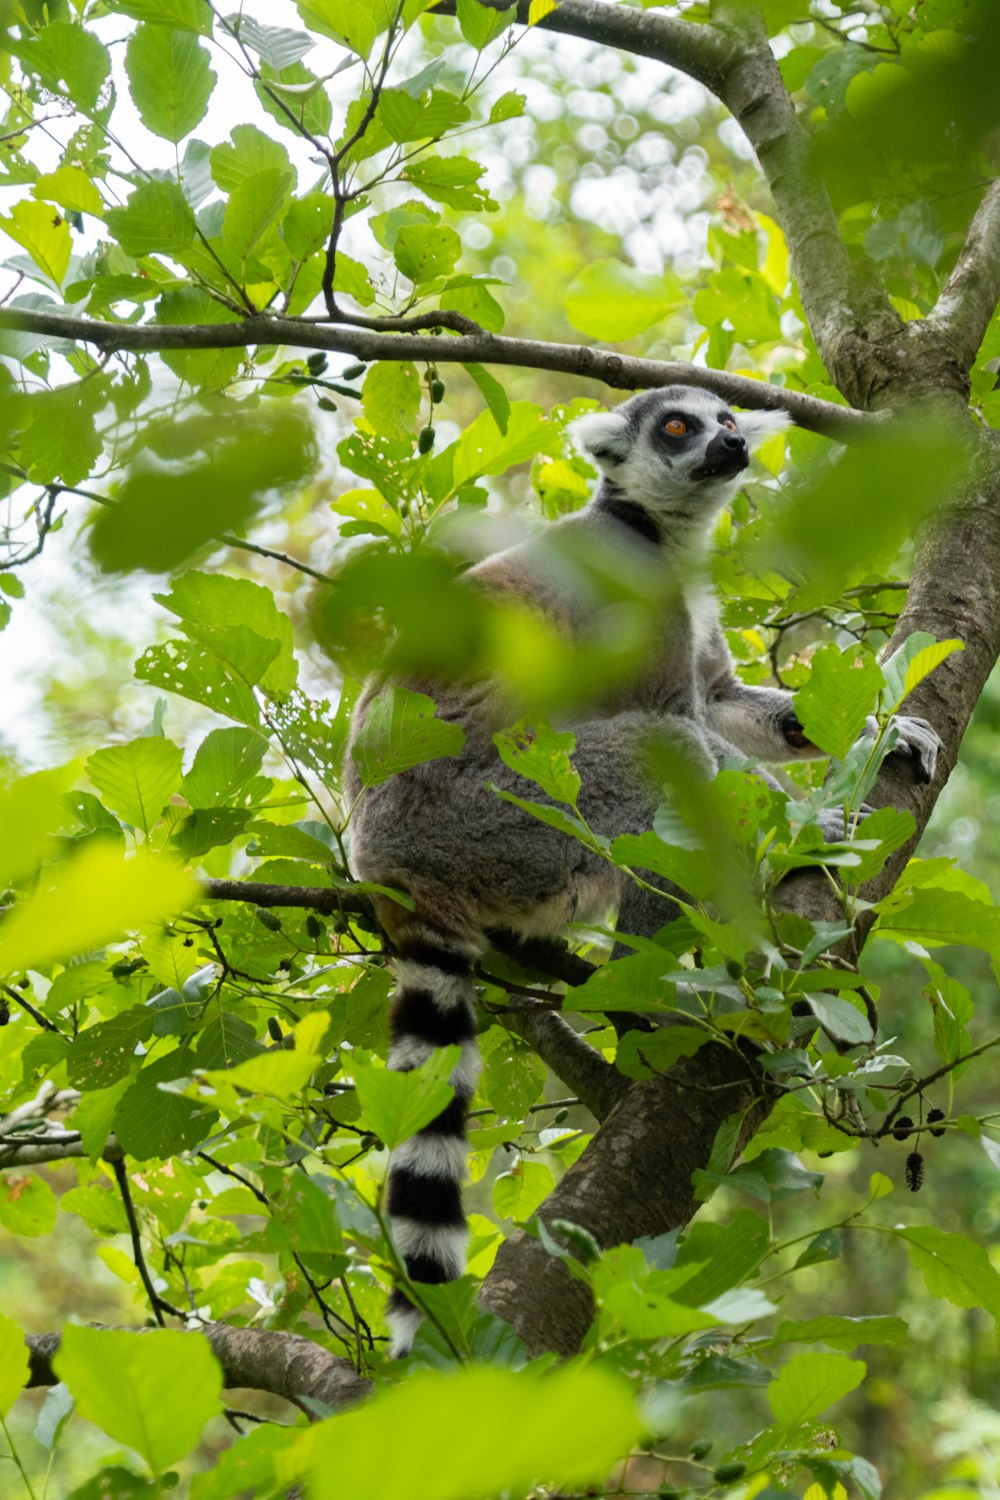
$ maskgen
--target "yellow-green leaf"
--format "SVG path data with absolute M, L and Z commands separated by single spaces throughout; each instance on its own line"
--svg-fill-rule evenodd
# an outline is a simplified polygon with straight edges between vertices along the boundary
M 12 206 L 11 218 L 0 218 L 0 226 L 9 237 L 24 248 L 45 276 L 57 286 L 61 285 L 69 263 L 71 248 L 71 235 L 68 225 L 61 215 L 49 204 L 30 200 L 24 200 Z
M 158 821 L 168 800 L 180 788 L 182 751 L 179 746 L 159 736 L 148 736 L 136 739 L 125 745 L 112 747 L 95 752 L 86 763 L 87 774 L 108 807 L 126 822 L 147 834 Z
M 165 1329 L 137 1333 L 69 1325 L 64 1329 L 60 1348 L 54 1360 L 56 1372 L 75 1397 L 78 1413 L 141 1455 L 153 1474 L 160 1474 L 195 1447 L 207 1422 L 220 1411 L 219 1401 L 223 1374 L 207 1340 L 198 1334 Z
M 103 208 L 101 196 L 90 177 L 81 167 L 63 166 L 54 171 L 40 176 L 32 187 L 32 194 L 37 199 L 56 203 L 69 212 L 84 212 L 97 216 L 101 215 Z
M 14 972 L 64 959 L 123 937 L 129 930 L 173 916 L 197 895 L 195 885 L 172 860 L 144 853 L 126 860 L 116 847 L 104 841 L 92 841 L 70 860 L 50 869 L 34 894 L 9 912 L 0 928 L 0 970 Z
M 5 1417 L 17 1396 L 27 1383 L 29 1368 L 28 1352 L 22 1330 L 12 1319 L 0 1312 L 0 1417 Z
M 454 1374 L 421 1371 L 352 1412 L 327 1419 L 312 1431 L 310 1500 L 373 1500 L 372 1454 L 378 1452 L 377 1500 L 460 1500 L 490 1500 L 502 1492 L 522 1494 L 535 1483 L 556 1481 L 567 1491 L 601 1480 L 638 1438 L 639 1425 L 633 1399 L 623 1379 L 593 1366 L 562 1368 L 546 1374 L 487 1367 L 468 1367 Z M 503 1414 L 503 1442 L 496 1442 L 498 1412 Z M 447 1413 L 448 1441 L 441 1441 L 442 1413 Z
M 865 1363 L 838 1353 L 805 1353 L 793 1356 L 768 1388 L 768 1399 L 776 1421 L 789 1431 L 818 1416 L 830 1406 L 861 1384 L 867 1370 Z

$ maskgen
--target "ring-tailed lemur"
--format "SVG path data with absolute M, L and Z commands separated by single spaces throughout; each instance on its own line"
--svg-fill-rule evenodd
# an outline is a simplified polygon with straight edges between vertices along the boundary
M 519 778 L 499 758 L 491 737 L 519 716 L 497 681 L 409 682 L 434 697 L 441 718 L 460 724 L 466 735 L 463 753 L 414 767 L 360 794 L 352 825 L 352 858 L 359 878 L 408 892 L 414 911 L 377 897 L 378 914 L 397 954 L 390 1068 L 417 1067 L 437 1049 L 458 1044 L 462 1054 L 452 1076 L 455 1098 L 436 1119 L 391 1155 L 386 1203 L 397 1247 L 412 1281 L 438 1283 L 463 1274 L 466 1236 L 460 1189 L 466 1154 L 464 1117 L 478 1074 L 473 964 L 488 946 L 488 932 L 504 928 L 524 937 L 559 933 L 569 921 L 595 920 L 617 905 L 621 931 L 649 935 L 667 919 L 663 901 L 564 835 L 497 796 L 487 783 L 537 799 L 538 787 Z M 745 685 L 736 677 L 702 568 L 711 526 L 749 462 L 750 446 L 789 424 L 782 413 L 733 413 L 718 397 L 696 388 L 670 387 L 632 397 L 613 411 L 579 418 L 573 436 L 603 474 L 589 505 L 545 529 L 541 536 L 488 558 L 465 575 L 471 585 L 494 597 L 530 604 L 576 640 L 585 637 L 593 607 L 560 559 L 588 546 L 617 560 L 616 567 L 674 570 L 679 585 L 664 598 L 655 634 L 659 648 L 636 678 L 568 724 L 575 736 L 574 765 L 581 778 L 580 808 L 593 830 L 608 837 L 648 830 L 660 796 L 644 768 L 649 742 L 665 735 L 709 778 L 725 756 L 744 754 L 778 762 L 820 753 L 806 741 L 787 691 Z M 940 740 L 925 720 L 901 718 L 897 752 L 911 757 L 918 777 L 932 777 Z M 389 1306 L 396 1354 L 407 1351 L 420 1316 L 400 1289 Z M 355 734 L 380 684 L 371 684 L 354 714 Z M 361 789 L 349 754 L 347 764 L 348 796 L 357 797 Z

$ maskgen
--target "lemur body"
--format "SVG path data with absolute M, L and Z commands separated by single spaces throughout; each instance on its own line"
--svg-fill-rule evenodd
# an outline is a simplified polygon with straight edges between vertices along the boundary
M 405 684 L 434 697 L 440 717 L 460 724 L 466 736 L 463 753 L 419 765 L 360 795 L 352 827 L 352 859 L 359 878 L 406 891 L 416 904 L 413 912 L 383 898 L 378 913 L 397 953 L 390 1068 L 418 1067 L 439 1047 L 460 1045 L 453 1104 L 391 1156 L 387 1201 L 394 1237 L 412 1281 L 441 1282 L 463 1274 L 466 1237 L 460 1190 L 466 1151 L 463 1117 L 478 1074 L 472 966 L 498 928 L 526 937 L 559 934 L 570 921 L 595 921 L 617 907 L 620 931 L 648 936 L 669 919 L 662 897 L 643 889 L 575 841 L 500 798 L 486 783 L 535 799 L 539 791 L 500 761 L 492 736 L 519 717 L 499 680 Z M 593 830 L 608 837 L 646 832 L 662 796 L 646 770 L 649 744 L 666 738 L 707 779 L 733 754 L 781 762 L 819 753 L 804 739 L 789 692 L 745 685 L 737 679 L 703 569 L 709 531 L 748 463 L 750 444 L 788 424 L 782 413 L 734 413 L 715 395 L 692 387 L 670 387 L 633 397 L 613 411 L 579 419 L 574 436 L 603 473 L 590 504 L 527 542 L 488 558 L 467 574 L 470 586 L 541 611 L 566 637 L 585 641 L 595 606 L 572 563 L 581 548 L 627 576 L 650 569 L 674 582 L 662 592 L 651 655 L 639 675 L 570 716 L 581 811 Z M 899 746 L 925 778 L 932 776 L 939 739 L 924 720 L 902 719 Z M 402 1291 L 395 1292 L 390 1311 L 396 1353 L 408 1349 L 419 1316 Z M 381 684 L 370 684 L 354 718 L 358 727 Z M 348 755 L 348 796 L 360 790 Z

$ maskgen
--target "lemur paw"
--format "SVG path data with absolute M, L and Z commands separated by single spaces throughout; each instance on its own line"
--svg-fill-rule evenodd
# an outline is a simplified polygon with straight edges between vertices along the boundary
M 819 813 L 815 820 L 820 828 L 825 843 L 841 843 L 849 839 L 856 823 L 876 810 L 864 802 L 857 811 L 851 814 L 848 824 L 846 825 L 842 808 L 827 809 Z
M 898 738 L 889 757 L 909 761 L 913 767 L 914 779 L 920 783 L 929 783 L 934 777 L 938 753 L 943 747 L 943 742 L 935 729 L 925 718 L 915 716 L 897 715 L 893 721 L 898 731 Z

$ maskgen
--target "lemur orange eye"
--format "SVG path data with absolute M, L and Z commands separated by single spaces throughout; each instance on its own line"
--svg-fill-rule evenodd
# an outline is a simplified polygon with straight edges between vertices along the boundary
M 721 420 L 721 425 L 733 432 L 737 432 L 737 425 L 734 419 L 729 418 Z
M 668 418 L 664 425 L 664 430 L 671 436 L 678 437 L 687 433 L 688 429 L 687 423 L 678 417 Z

